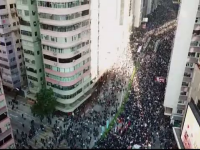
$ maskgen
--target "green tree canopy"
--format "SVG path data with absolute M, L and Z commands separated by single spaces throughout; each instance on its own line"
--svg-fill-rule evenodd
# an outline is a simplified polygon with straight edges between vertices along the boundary
M 37 115 L 41 117 L 49 116 L 51 114 L 55 111 L 55 107 L 57 104 L 56 98 L 55 98 L 53 90 L 51 89 L 52 88 L 48 89 L 44 87 L 40 90 L 40 92 L 36 94 L 37 101 L 36 102 L 31 108 L 32 112 Z

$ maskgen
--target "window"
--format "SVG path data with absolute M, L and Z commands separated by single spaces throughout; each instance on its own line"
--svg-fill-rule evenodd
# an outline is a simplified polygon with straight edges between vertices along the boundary
M 38 50 L 37 52 L 38 56 L 40 54 Z
M 22 66 L 23 65 L 21 61 L 20 66 Z
M 25 10 L 24 11 L 25 16 L 29 16 L 29 11 Z
M 37 32 L 35 32 L 35 36 L 37 36 Z
M 11 127 L 10 123 L 6 123 L 8 124 L 5 124 L 5 127 L 7 130 L 11 128 Z
M 57 58 L 55 57 L 49 56 L 44 54 L 44 59 L 50 60 L 56 62 L 57 62 Z
M 7 42 L 6 45 L 7 46 L 11 45 L 12 43 L 11 42 Z
M 3 119 L 7 118 L 7 112 L 3 113 L 0 115 L 0 121 L 5 120 Z
M 8 142 L 11 138 L 12 140 L 12 135 L 11 134 L 9 135 L 5 138 L 4 139 L 4 143 Z
M 21 55 L 19 55 L 18 58 L 21 59 Z
M 17 11 L 19 16 L 22 16 L 22 10 L 18 9 Z
M 178 109 L 177 112 L 178 114 L 182 114 L 183 112 L 183 110 Z
M 16 22 L 15 23 L 14 21 L 13 26 L 16 26 Z
M 28 31 L 21 30 L 21 34 L 24 35 L 28 36 L 32 36 L 32 33 Z
M 5 9 L 7 7 L 4 5 L 0 5 L 0 9 Z
M 62 63 L 70 63 L 80 58 L 81 58 L 81 54 L 79 54 L 71 58 L 63 59 L 59 59 L 59 62 Z
M 13 50 L 9 50 L 9 54 L 13 53 Z
M 13 8 L 13 4 L 10 4 L 10 8 Z
M 39 69 L 39 72 L 42 72 L 42 69 Z
M 0 45 L 3 46 L 5 46 L 5 43 L 0 41 Z

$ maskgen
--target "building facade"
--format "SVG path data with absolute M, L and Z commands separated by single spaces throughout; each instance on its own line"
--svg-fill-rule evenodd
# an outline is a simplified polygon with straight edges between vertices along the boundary
M 8 111 L 5 98 L 2 84 L 2 82 L 0 79 L 0 149 L 14 149 L 15 147 L 14 139 L 11 126 L 10 118 L 8 116 Z
M 86 100 L 90 96 L 92 87 L 91 82 L 91 50 L 90 46 L 91 42 L 90 37 L 91 32 L 90 29 L 90 1 L 86 0 L 82 1 L 62 1 L 38 0 L 37 3 L 40 25 L 41 40 L 44 66 L 45 70 L 45 78 L 47 87 L 51 87 L 54 91 L 56 97 L 59 104 L 58 103 L 57 109 L 64 112 L 72 112 Z
M 186 0 L 182 0 L 179 11 L 177 29 L 174 41 L 173 52 L 172 50 L 170 64 L 167 80 L 167 83 L 164 103 L 165 111 L 165 115 L 171 115 L 172 123 L 177 122 L 181 122 L 185 111 L 185 107 L 186 107 L 191 83 L 194 72 L 194 67 L 198 60 L 200 53 L 200 49 L 199 45 L 200 39 L 200 17 L 199 4 L 199 0 L 195 0 L 191 3 Z
M 3 85 L 12 89 L 18 88 L 22 85 L 24 84 L 25 74 L 23 59 L 23 55 L 21 45 L 20 35 L 19 28 L 19 22 L 16 9 L 16 4 L 15 0 L 1 0 L 0 3 L 0 70 L 2 78 Z
M 17 0 L 16 5 L 17 3 L 17 10 L 19 19 L 21 36 L 22 45 L 23 49 L 25 66 L 26 70 L 27 82 L 25 83 L 29 86 L 23 88 L 25 95 L 29 100 L 34 100 L 36 99 L 35 95 L 41 88 L 45 81 L 44 76 L 43 55 L 42 56 L 41 41 L 40 36 L 39 23 L 37 7 L 37 2 L 34 0 Z
M 188 96 L 187 107 L 186 105 L 182 121 L 180 127 L 173 127 L 173 130 L 176 141 L 179 148 L 180 149 L 199 149 L 200 147 L 200 67 L 199 62 L 196 64 L 194 64 L 193 78 L 192 79 Z

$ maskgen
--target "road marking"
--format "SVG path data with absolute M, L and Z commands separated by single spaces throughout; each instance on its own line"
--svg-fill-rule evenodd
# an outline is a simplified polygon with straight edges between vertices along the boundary
M 18 116 L 11 114 L 8 115 L 16 118 L 18 117 Z

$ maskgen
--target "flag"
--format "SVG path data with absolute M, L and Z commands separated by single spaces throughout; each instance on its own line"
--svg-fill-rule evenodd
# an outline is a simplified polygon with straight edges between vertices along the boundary
M 165 82 L 165 78 L 163 77 L 156 77 L 155 80 L 156 81 L 160 83 L 164 83 Z

